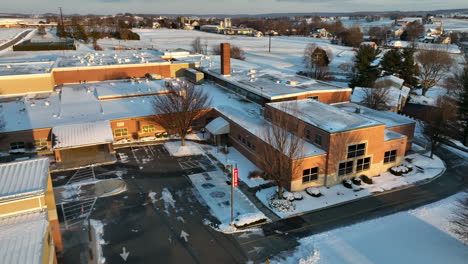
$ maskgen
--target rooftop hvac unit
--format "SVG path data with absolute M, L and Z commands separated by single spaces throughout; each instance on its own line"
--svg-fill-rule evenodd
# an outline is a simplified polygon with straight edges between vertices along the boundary
M 291 80 L 286 83 L 292 85 L 296 85 L 299 83 L 295 80 Z

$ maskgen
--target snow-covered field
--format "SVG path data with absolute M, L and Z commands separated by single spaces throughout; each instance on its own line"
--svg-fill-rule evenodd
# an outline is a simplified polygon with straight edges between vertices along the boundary
M 339 263 L 343 264 L 350 263 L 357 263 L 361 264 L 374 263 L 384 264 L 389 263 L 421 263 L 432 264 L 449 263 L 453 264 L 465 263 L 468 258 L 467 246 L 452 236 L 448 222 L 451 216 L 454 205 L 461 194 L 457 194 L 441 201 L 407 212 L 403 212 L 392 215 L 319 234 L 303 238 L 299 240 L 300 245 L 294 250 L 289 252 L 284 252 L 274 258 L 270 263 L 332 264 Z
M 3 43 L 8 41 L 14 37 L 27 29 L 21 28 L 0 28 L 0 44 L 4 44 Z
M 330 187 L 321 187 L 317 188 L 323 196 L 317 197 L 311 196 L 304 191 L 294 193 L 303 197 L 303 200 L 295 200 L 292 202 L 294 206 L 283 210 L 272 209 L 278 216 L 283 218 L 309 211 L 316 210 L 378 193 L 413 184 L 430 179 L 442 173 L 445 169 L 445 164 L 435 155 L 433 160 L 424 155 L 418 154 L 412 154 L 405 157 L 412 160 L 410 164 L 414 167 L 412 171 L 402 176 L 395 176 L 388 172 L 382 173 L 380 176 L 372 178 L 374 183 L 369 185 L 364 182 L 359 186 L 353 184 L 353 189 L 349 189 L 340 184 Z M 265 206 L 270 207 L 270 198 L 277 192 L 277 187 L 271 187 L 257 192 L 256 195 Z M 424 168 L 422 171 L 418 167 Z
M 164 146 L 171 156 L 183 156 L 198 155 L 203 154 L 203 152 L 196 143 L 188 141 L 185 141 L 186 146 L 181 146 L 181 142 L 179 141 L 170 141 L 172 142 L 168 142 L 164 143 Z

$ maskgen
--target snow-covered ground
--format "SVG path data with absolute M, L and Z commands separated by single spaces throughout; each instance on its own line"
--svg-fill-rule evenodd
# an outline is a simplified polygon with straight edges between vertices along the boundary
M 367 196 L 405 186 L 428 180 L 442 173 L 445 169 L 445 165 L 438 157 L 434 156 L 434 159 L 430 159 L 426 155 L 416 154 L 412 154 L 405 157 L 411 159 L 411 163 L 407 162 L 405 163 L 412 165 L 413 169 L 411 172 L 402 176 L 395 176 L 388 172 L 382 173 L 380 176 L 372 178 L 374 183 L 370 185 L 362 182 L 360 186 L 354 185 L 352 189 L 348 189 L 341 184 L 330 187 L 321 187 L 317 188 L 323 196 L 318 197 L 314 197 L 306 193 L 306 191 L 296 192 L 292 194 L 303 196 L 303 200 L 292 200 L 293 206 L 283 210 L 273 209 L 271 210 L 279 216 L 283 218 L 309 211 L 316 210 Z M 271 187 L 257 192 L 256 195 L 264 205 L 270 208 L 270 198 L 277 192 L 277 187 Z M 421 170 L 417 167 L 424 168 Z
M 208 206 L 211 212 L 221 223 L 216 229 L 225 232 L 231 232 L 236 230 L 236 228 L 230 226 L 231 222 L 231 206 L 230 202 L 231 186 L 227 184 L 228 179 L 221 170 L 217 170 L 212 172 L 207 172 L 191 175 L 189 177 L 202 199 Z M 234 224 L 237 226 L 243 226 L 249 224 L 269 220 L 266 216 L 256 208 L 254 204 L 237 188 L 234 188 Z
M 206 145 L 202 147 L 208 153 L 212 155 L 220 162 L 225 166 L 234 164 L 238 166 L 239 172 L 239 179 L 250 187 L 255 187 L 264 184 L 269 182 L 260 178 L 249 178 L 249 173 L 256 171 L 262 171 L 257 167 L 249 160 L 233 147 L 228 147 L 228 153 L 224 154 L 221 150 L 216 147 Z
M 103 255 L 103 253 L 102 246 L 106 244 L 106 242 L 103 237 L 104 237 L 104 225 L 101 221 L 93 219 L 90 219 L 90 224 L 94 231 L 94 239 L 95 237 L 94 246 L 95 251 L 94 252 L 97 257 L 97 261 L 96 263 L 100 264 L 104 264 L 106 259 Z
M 172 142 L 168 142 L 164 143 L 164 146 L 169 153 L 173 156 L 183 156 L 198 155 L 203 154 L 203 152 L 196 143 L 188 141 L 185 141 L 186 146 L 181 146 L 181 142 L 179 141 L 170 141 Z
M 449 263 L 454 264 L 465 263 L 468 258 L 468 249 L 463 243 L 446 233 L 450 228 L 448 224 L 456 199 L 461 196 L 458 194 L 436 203 L 407 212 L 403 212 L 392 215 L 319 234 L 303 238 L 299 240 L 300 245 L 294 250 L 289 252 L 284 252 L 272 259 L 271 263 L 332 264 L 360 263 L 358 264 L 375 263 L 383 264 L 390 263 L 423 263 L 430 264 Z
M 0 28 L 0 45 L 8 41 L 27 29 L 21 28 Z

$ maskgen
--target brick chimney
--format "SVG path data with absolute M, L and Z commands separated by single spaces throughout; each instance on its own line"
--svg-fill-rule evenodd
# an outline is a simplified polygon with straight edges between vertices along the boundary
M 231 57 L 230 44 L 228 43 L 222 43 L 220 44 L 221 56 L 221 74 L 224 75 L 230 75 L 231 72 L 230 67 L 230 55 Z

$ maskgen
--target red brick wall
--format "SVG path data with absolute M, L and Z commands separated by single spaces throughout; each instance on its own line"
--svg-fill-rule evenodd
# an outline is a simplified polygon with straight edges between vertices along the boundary
M 80 81 L 98 81 L 122 79 L 133 77 L 144 77 L 148 73 L 152 73 L 159 74 L 166 78 L 171 77 L 171 64 L 155 65 L 148 66 L 143 64 L 141 65 L 136 65 L 125 67 L 121 66 L 115 67 L 110 66 L 102 67 L 93 67 L 87 68 L 85 67 L 69 69 L 55 69 L 53 72 L 53 76 L 57 85 L 68 83 L 76 83 Z
M 43 128 L 41 129 L 28 130 L 5 133 L 0 134 L 0 151 L 4 152 L 8 152 L 10 149 L 10 143 L 14 142 L 18 142 L 22 141 L 25 142 L 26 148 L 30 149 L 33 148 L 34 140 L 44 138 L 48 139 L 48 147 L 50 147 L 50 136 L 51 128 Z
M 223 43 L 219 44 L 222 46 L 220 47 L 221 53 L 221 74 L 224 75 L 230 75 L 231 71 L 230 66 L 231 54 L 231 50 L 230 52 L 231 47 L 229 43 Z
M 412 150 L 411 149 L 414 136 L 415 127 L 415 123 L 411 123 L 413 124 L 410 124 L 399 126 L 387 128 L 389 130 L 405 135 L 407 138 L 407 142 L 405 147 L 406 151 Z

